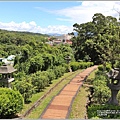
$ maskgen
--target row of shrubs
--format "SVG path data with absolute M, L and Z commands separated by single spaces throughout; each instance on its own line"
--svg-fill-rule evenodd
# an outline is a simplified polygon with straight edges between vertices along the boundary
M 48 85 L 52 83 L 52 80 L 56 79 L 60 77 L 65 73 L 69 71 L 69 68 L 67 64 L 63 64 L 59 66 L 55 66 L 51 69 L 46 70 L 48 71 L 38 71 L 35 73 L 31 74 L 31 75 L 26 77 L 26 75 L 24 73 L 20 72 L 15 76 L 16 81 L 14 82 L 13 83 L 12 88 L 19 91 L 22 95 L 24 99 L 25 102 L 28 102 L 29 100 L 29 98 L 31 98 L 33 94 L 44 90 L 45 87 L 50 86 Z M 93 65 L 93 63 L 91 62 L 72 62 L 71 61 L 70 66 L 73 72 L 74 71 L 75 71 L 79 69 L 84 69 Z M 18 77 L 21 76 L 23 77 Z
M 32 74 L 31 75 L 26 77 L 23 73 L 23 75 L 21 75 L 22 73 L 17 74 L 16 79 L 17 79 L 14 83 L 13 81 L 12 87 L 14 90 L 18 90 L 22 95 L 24 99 L 25 102 L 28 102 L 29 100 L 29 98 L 31 98 L 33 94 L 44 90 L 45 87 L 50 86 L 48 85 L 52 83 L 52 80 L 56 79 L 60 77 L 66 72 L 67 72 L 67 67 L 63 66 L 54 66 L 53 69 L 49 69 L 46 71 L 37 71 L 36 73 Z M 22 78 L 20 77 L 20 80 L 19 77 L 19 76 L 23 76 L 22 77 Z
M 89 67 L 93 65 L 93 62 L 86 62 L 80 61 L 82 62 L 72 62 L 71 61 L 70 66 L 73 72 L 74 71 L 75 71 L 79 69 L 84 69 Z
M 56 79 L 60 77 L 66 72 L 67 72 L 67 67 L 63 66 L 56 66 L 52 69 L 48 69 L 47 71 L 39 71 L 26 77 L 27 76 L 23 73 L 19 73 L 15 76 L 17 80 L 14 80 L 16 81 L 12 83 L 12 86 L 13 90 L 8 88 L 0 88 L 0 119 L 3 118 L 13 118 L 16 114 L 16 113 L 20 112 L 23 108 L 23 106 L 24 102 L 28 103 L 33 94 L 44 90 L 45 87 L 50 86 L 48 85 L 52 83 L 52 80 Z M 19 76 L 23 76 L 19 78 Z
M 47 71 L 39 71 L 34 74 L 31 75 L 32 85 L 34 86 L 35 90 L 35 92 L 39 92 L 43 90 L 46 86 L 50 86 L 48 85 L 52 83 L 52 80 L 56 79 L 62 76 L 62 74 L 63 76 L 66 71 L 65 67 L 61 66 L 56 66 L 52 69 L 48 69 Z

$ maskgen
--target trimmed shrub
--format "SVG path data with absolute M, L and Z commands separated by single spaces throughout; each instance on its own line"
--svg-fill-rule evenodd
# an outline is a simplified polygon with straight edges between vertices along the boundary
M 79 62 L 79 68 L 81 69 L 85 69 L 92 66 L 93 64 L 93 62 Z
M 35 92 L 38 92 L 43 91 L 41 90 L 45 88 L 44 82 L 41 80 L 40 75 L 34 74 L 32 76 L 32 84 L 34 87 Z
M 107 62 L 106 67 L 106 71 L 109 71 L 111 68 L 111 64 L 108 64 Z M 103 65 L 99 65 L 98 68 L 101 72 L 102 71 L 104 70 L 104 66 Z
M 71 62 L 70 65 L 72 70 L 75 71 L 79 69 L 85 69 L 93 65 L 93 62 Z
M 64 67 L 65 68 L 65 72 L 69 72 L 69 67 L 71 66 L 65 63 L 62 63 L 62 67 Z
M 60 66 L 56 66 L 53 68 L 56 78 L 57 78 L 61 77 L 65 72 L 65 67 Z
M 93 105 L 89 106 L 87 111 L 88 115 L 88 119 L 95 118 L 109 119 L 113 118 L 116 119 L 120 118 L 119 109 L 120 111 L 120 106 L 118 106 L 106 104 L 107 105 Z
M 95 77 L 94 81 L 93 79 L 94 92 L 93 99 L 95 103 L 99 104 L 103 104 L 107 102 L 110 97 L 110 92 L 111 92 L 109 88 L 108 88 L 106 84 L 107 84 L 107 82 L 106 78 L 103 73 L 99 72 L 96 72 Z
M 42 71 L 40 74 L 41 81 L 42 80 L 44 80 L 45 86 L 48 86 L 51 81 L 52 78 L 49 72 L 50 71 Z M 44 76 L 44 78 L 42 77 L 41 79 L 41 76 Z
M 54 72 L 53 69 L 49 69 L 47 70 L 48 72 L 49 84 L 53 83 L 52 82 L 52 80 L 56 79 L 54 78 L 56 77 Z
M 24 101 L 25 103 L 29 101 L 29 98 L 31 98 L 33 93 L 34 93 L 34 88 L 32 84 L 27 80 L 25 80 L 27 79 L 23 77 L 21 81 L 19 80 L 18 80 L 14 82 L 13 83 L 13 89 L 17 90 L 15 89 L 17 89 L 22 95 L 24 99 Z
M 80 65 L 79 62 L 72 62 L 71 61 L 70 66 L 73 72 L 74 71 L 75 71 L 79 69 L 80 68 L 79 65 Z
M 23 105 L 24 103 L 22 95 L 17 91 L 11 90 L 13 89 L 5 88 L 0 88 L 0 118 L 10 118 L 14 116 L 15 114 L 19 112 L 23 109 Z

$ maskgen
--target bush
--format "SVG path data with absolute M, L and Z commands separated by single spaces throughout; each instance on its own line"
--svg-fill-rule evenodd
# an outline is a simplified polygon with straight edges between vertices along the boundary
M 46 70 L 48 71 L 49 84 L 53 83 L 52 82 L 52 80 L 54 80 L 56 76 L 55 75 L 54 71 L 51 69 Z
M 30 97 L 31 99 L 33 92 L 34 94 L 34 88 L 32 84 L 31 85 L 30 81 L 28 81 L 24 76 L 21 81 L 19 80 L 17 80 L 11 84 L 13 84 L 13 89 L 16 90 L 17 89 L 22 95 L 24 99 L 24 102 L 28 102 L 29 100 Z
M 56 78 L 56 79 L 60 77 L 64 74 L 66 69 L 64 68 L 66 67 L 58 66 L 54 66 L 53 70 L 55 74 Z
M 92 66 L 93 64 L 93 62 L 79 62 L 79 67 L 80 69 L 84 69 Z
M 23 104 L 24 104 L 22 95 L 17 91 L 11 90 L 13 89 L 5 88 L 0 88 L 0 118 L 9 118 L 13 117 L 16 113 L 20 112 L 23 108 Z
M 79 65 L 80 65 L 79 62 L 72 62 L 71 61 L 70 66 L 73 72 L 74 71 L 75 71 L 79 69 L 80 68 Z
M 111 67 L 111 64 L 108 64 L 107 62 L 106 67 L 106 71 L 110 71 Z M 103 65 L 99 65 L 98 68 L 101 72 L 102 71 L 104 70 L 104 66 Z
M 42 81 L 45 83 L 45 87 L 46 86 L 50 85 L 48 84 L 51 83 L 51 82 L 54 78 L 56 76 L 52 76 L 53 74 L 52 75 L 53 71 L 52 70 L 50 71 L 46 70 L 48 71 L 43 71 L 40 73 L 40 77 L 43 76 L 45 76 L 40 79 L 45 81 Z M 45 78 L 44 79 L 44 77 L 45 77 Z
M 32 85 L 34 86 L 35 92 L 38 92 L 43 91 L 41 90 L 45 88 L 44 82 L 41 80 L 40 75 L 38 75 L 38 71 L 37 74 L 33 74 L 32 77 Z
M 47 71 L 41 71 L 43 72 L 39 71 L 37 72 L 33 74 L 32 74 L 31 78 L 32 76 L 32 84 L 34 87 L 36 92 L 38 92 L 42 91 L 45 87 L 49 85 L 50 81 L 51 78 L 52 80 L 52 76 L 50 79 L 50 73 Z
M 101 74 L 98 74 L 98 71 L 96 76 L 95 74 L 95 79 L 93 80 L 94 92 L 93 99 L 95 103 L 102 104 L 107 102 L 110 97 L 110 90 L 107 86 L 106 83 L 107 85 L 107 81 L 105 76 Z
M 65 67 L 59 66 L 54 66 L 53 69 L 55 76 L 56 79 L 62 76 L 66 71 Z
M 64 67 L 65 68 L 65 72 L 69 72 L 69 67 L 71 66 L 65 63 L 62 63 L 62 67 Z
M 70 65 L 72 70 L 75 71 L 79 69 L 85 69 L 93 65 L 93 62 L 84 62 L 80 61 L 82 62 L 71 62 Z
M 89 106 L 87 111 L 88 115 L 88 119 L 95 118 L 109 119 L 113 118 L 116 119 L 120 118 L 119 109 L 120 111 L 120 106 L 109 105 L 107 104 L 105 105 L 93 105 Z M 103 112 L 102 113 L 102 114 L 99 113 Z

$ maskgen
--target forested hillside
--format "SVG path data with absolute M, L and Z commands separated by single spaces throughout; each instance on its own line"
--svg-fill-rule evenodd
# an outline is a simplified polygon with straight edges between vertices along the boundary
M 35 33 L 24 32 L 10 31 L 4 30 L 0 30 L 0 57 L 7 57 L 8 55 L 15 54 L 13 55 L 18 54 L 20 54 L 20 47 L 26 45 L 26 44 L 30 44 L 31 42 L 31 44 L 37 42 L 46 42 L 47 40 L 48 35 L 44 35 Z

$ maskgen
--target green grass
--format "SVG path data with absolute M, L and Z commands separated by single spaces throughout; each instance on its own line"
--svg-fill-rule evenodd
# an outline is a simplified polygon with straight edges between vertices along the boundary
M 74 100 L 73 105 L 72 103 L 72 108 L 70 114 L 69 119 L 71 119 L 75 118 L 73 119 L 77 118 L 84 119 L 85 113 L 86 113 L 86 109 L 85 105 L 87 101 L 87 95 L 89 94 L 89 90 L 88 92 L 89 88 L 87 87 L 83 87 L 85 86 L 81 87 L 79 92 Z
M 87 87 L 83 85 L 80 89 L 80 90 L 77 95 L 75 99 L 74 98 L 74 102 L 73 102 L 70 114 L 69 119 L 77 118 L 82 119 L 84 119 L 86 113 L 86 109 L 85 105 L 87 101 L 88 97 L 87 97 L 90 92 L 89 91 L 89 87 Z M 95 75 L 96 70 L 94 71 L 90 74 L 90 77 L 89 75 L 86 81 L 85 84 L 91 83 L 92 79 L 96 76 Z
M 67 79 L 70 79 L 76 75 L 76 74 L 80 72 L 80 70 L 79 70 L 75 72 L 76 73 L 71 76 L 66 79 L 68 80 L 63 80 L 59 85 L 58 87 L 57 85 L 57 90 L 55 87 L 55 90 L 54 90 L 42 101 L 40 105 L 36 108 L 27 116 L 25 117 L 28 118 L 38 118 L 42 112 L 48 104 L 53 97 L 63 88 L 63 86 L 67 84 L 70 80 Z M 56 84 L 63 78 L 73 73 L 68 72 L 70 73 L 65 73 L 64 76 L 63 76 L 60 78 L 56 80 L 53 80 L 53 83 L 48 87 L 46 87 L 46 89 L 44 91 L 34 95 L 33 96 L 31 99 L 32 102 L 30 104 L 26 104 L 25 103 L 24 108 L 21 113 L 22 114 L 26 112 L 24 111 L 27 111 L 37 100 L 47 92 L 50 90 L 48 89 L 50 89 Z

